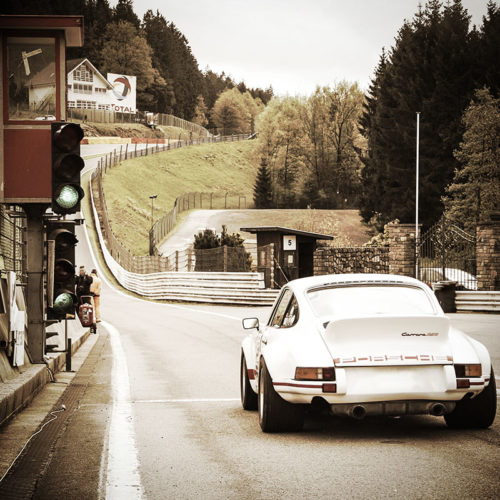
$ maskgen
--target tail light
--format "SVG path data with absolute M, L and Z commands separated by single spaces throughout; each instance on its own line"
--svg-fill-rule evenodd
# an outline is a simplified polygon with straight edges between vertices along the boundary
M 326 380 L 330 381 L 335 380 L 335 371 L 334 367 L 317 368 L 315 367 L 296 367 L 295 378 L 297 380 Z
M 481 377 L 482 373 L 481 364 L 455 364 L 454 367 L 457 378 L 474 377 Z

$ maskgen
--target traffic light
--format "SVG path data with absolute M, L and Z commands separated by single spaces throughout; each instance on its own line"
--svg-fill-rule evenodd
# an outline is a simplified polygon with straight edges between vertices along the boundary
M 75 235 L 75 221 L 47 221 L 46 226 L 47 243 L 48 249 L 47 254 L 48 258 L 47 269 L 47 320 L 59 320 L 67 318 L 67 314 L 74 315 L 77 299 L 75 293 L 75 247 L 78 241 Z
M 71 123 L 59 122 L 51 125 L 52 153 L 52 209 L 55 214 L 72 214 L 80 211 L 80 201 L 84 196 L 84 192 L 80 185 L 80 173 L 84 166 L 84 162 L 80 155 L 80 142 L 84 136 L 83 131 L 78 124 Z

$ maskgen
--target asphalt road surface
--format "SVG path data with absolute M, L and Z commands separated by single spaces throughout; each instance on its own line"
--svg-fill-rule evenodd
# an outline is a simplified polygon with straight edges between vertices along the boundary
M 102 297 L 103 319 L 86 363 L 80 371 L 87 369 L 88 379 L 77 380 L 76 388 L 85 385 L 85 390 L 56 439 L 44 443 L 51 453 L 44 463 L 34 463 L 36 477 L 34 498 L 350 498 L 497 498 L 499 487 L 499 420 L 487 431 L 449 431 L 442 419 L 434 417 L 374 418 L 357 421 L 318 415 L 308 417 L 302 434 L 263 435 L 258 425 L 256 413 L 243 411 L 240 406 L 238 382 L 240 342 L 244 334 L 239 323 L 242 317 L 256 315 L 264 319 L 269 309 L 259 308 L 169 305 L 143 301 L 114 290 L 105 284 Z M 452 315 L 453 322 L 487 344 L 493 356 L 496 370 L 500 373 L 499 315 Z M 78 262 L 92 266 L 84 235 L 80 234 Z M 65 394 L 60 401 L 70 401 L 71 394 Z

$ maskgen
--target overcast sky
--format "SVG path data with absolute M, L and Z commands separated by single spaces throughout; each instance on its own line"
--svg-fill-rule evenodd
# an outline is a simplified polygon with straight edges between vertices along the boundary
M 238 82 L 244 80 L 247 86 L 265 88 L 272 84 L 275 94 L 310 94 L 317 85 L 329 85 L 343 79 L 358 82 L 364 90 L 369 83 L 383 47 L 390 48 L 404 20 L 413 18 L 420 0 L 155 0 L 134 0 L 134 10 L 141 19 L 146 9 L 159 10 L 168 21 L 172 21 L 187 38 L 201 69 L 208 67 L 217 73 L 224 71 Z M 472 17 L 472 24 L 480 25 L 486 10 L 487 0 L 461 0 Z M 117 1 L 111 0 L 111 6 Z

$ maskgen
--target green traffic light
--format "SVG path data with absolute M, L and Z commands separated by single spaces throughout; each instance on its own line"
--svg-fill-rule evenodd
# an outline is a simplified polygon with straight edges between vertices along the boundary
M 72 313 L 74 306 L 73 297 L 70 293 L 64 292 L 54 298 L 53 307 L 53 311 L 57 314 L 65 314 Z
M 59 194 L 56 199 L 56 202 L 58 206 L 64 209 L 70 209 L 77 205 L 79 201 L 80 197 L 78 190 L 74 186 L 70 185 L 65 185 L 61 189 Z

